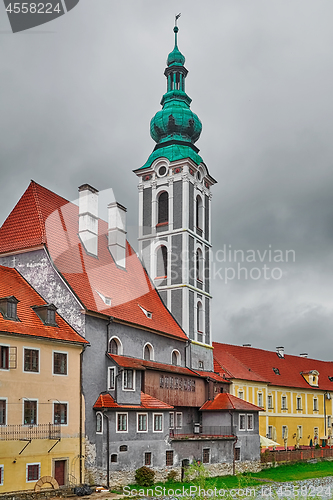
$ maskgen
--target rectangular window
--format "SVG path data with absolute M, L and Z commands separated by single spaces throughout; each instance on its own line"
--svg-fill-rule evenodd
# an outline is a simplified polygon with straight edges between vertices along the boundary
M 239 461 L 240 459 L 240 448 L 238 447 L 239 448 L 235 448 L 235 460 Z
M 319 428 L 318 427 L 314 427 L 314 436 L 317 436 L 318 439 L 319 433 Z
M 173 464 L 173 450 L 169 450 L 167 451 L 166 452 L 166 465 L 168 466 L 172 466 Z
M 127 413 L 121 413 L 117 414 L 117 431 L 120 432 L 127 432 Z
M 9 347 L 7 346 L 0 346 L 0 369 L 9 369 Z
M 258 406 L 262 408 L 263 406 L 263 395 L 262 393 L 258 393 Z
M 54 424 L 61 424 L 66 425 L 67 423 L 67 403 L 54 403 Z
M 268 437 L 270 439 L 272 439 L 272 426 L 268 426 L 267 438 Z
M 332 425 L 332 420 L 331 416 L 328 416 L 327 419 L 327 426 L 330 428 Z
M 67 353 L 55 352 L 53 354 L 53 373 L 56 374 L 63 375 L 67 375 Z
M 175 389 L 178 389 L 179 385 L 178 384 L 178 377 L 175 377 Z
M 281 401 L 281 409 L 283 410 L 287 409 L 287 398 L 286 396 L 282 396 Z
M 174 412 L 169 412 L 169 428 L 172 429 L 174 428 Z
M 153 419 L 154 417 L 154 432 L 161 432 L 163 430 L 162 425 L 162 414 L 154 414 Z
M 210 461 L 210 449 L 208 448 L 204 448 L 203 451 L 203 455 L 202 462 L 205 463 L 209 463 Z
M 7 318 L 13 319 L 17 319 L 17 304 L 16 302 L 8 301 L 7 304 Z
M 298 425 L 297 428 L 298 435 L 299 439 L 302 439 L 302 425 Z
M 37 401 L 25 400 L 24 401 L 24 425 L 37 425 Z
M 314 398 L 316 399 L 313 399 L 313 411 L 318 411 L 318 399 Z
M 139 412 L 138 416 L 137 427 L 138 432 L 147 432 L 147 414 L 140 414 Z
M 296 400 L 296 409 L 298 410 L 302 410 L 302 399 L 301 397 L 297 397 Z
M 169 377 L 165 376 L 164 381 L 164 386 L 167 390 L 169 387 Z
M 39 479 L 40 475 L 40 464 L 38 463 L 34 464 L 27 464 L 26 469 L 27 473 L 26 482 L 29 482 L 36 481 Z
M 0 400 L 0 425 L 6 425 L 6 400 Z
M 109 367 L 108 370 L 108 390 L 114 390 L 115 388 L 115 368 L 113 367 Z
M 182 412 L 177 412 L 176 415 L 176 428 L 178 429 L 182 428 Z
M 134 388 L 134 371 L 130 369 L 125 369 L 123 372 L 123 385 L 124 389 L 131 390 L 135 389 Z
M 253 418 L 253 414 L 248 414 L 247 417 L 247 428 L 248 430 L 252 430 L 254 429 Z
M 272 395 L 268 395 L 267 399 L 267 403 L 268 409 L 273 409 L 273 399 Z
M 150 466 L 152 463 L 152 456 L 151 452 L 145 452 L 144 457 L 144 465 L 146 466 Z
M 288 427 L 286 426 L 282 426 L 282 439 L 286 439 L 288 435 Z
M 243 399 L 244 399 L 244 395 L 243 391 L 239 391 L 238 394 L 238 398 Z
M 239 417 L 239 430 L 245 430 L 245 416 L 244 414 L 240 414 Z
M 0 465 L 0 485 L 3 485 L 4 481 L 4 465 Z
M 170 389 L 173 389 L 174 385 L 173 383 L 174 381 L 173 377 L 170 377 Z
M 160 388 L 164 388 L 164 376 L 160 376 Z
M 39 350 L 33 349 L 29 349 L 25 348 L 24 351 L 24 371 L 27 372 L 39 372 Z

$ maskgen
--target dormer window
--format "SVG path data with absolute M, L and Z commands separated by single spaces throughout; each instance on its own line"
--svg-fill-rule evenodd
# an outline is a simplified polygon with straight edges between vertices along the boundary
M 46 305 L 37 306 L 33 306 L 32 308 L 37 315 L 45 325 L 50 326 L 58 326 L 56 322 L 56 318 L 55 314 L 57 309 L 53 304 L 44 304 Z
M 15 321 L 19 321 L 18 317 L 17 316 L 17 304 L 19 301 L 13 296 L 8 296 L 10 297 L 5 297 L 0 299 L 0 311 L 4 319 L 9 319 Z
M 140 308 L 146 316 L 148 319 L 152 319 L 152 312 L 149 311 L 144 308 L 140 305 L 138 304 Z
M 280 375 L 279 369 L 277 368 L 273 368 L 273 370 L 276 375 Z
M 308 384 L 312 386 L 318 387 L 318 383 L 319 373 L 317 370 L 309 370 L 311 371 L 301 372 L 301 374 Z

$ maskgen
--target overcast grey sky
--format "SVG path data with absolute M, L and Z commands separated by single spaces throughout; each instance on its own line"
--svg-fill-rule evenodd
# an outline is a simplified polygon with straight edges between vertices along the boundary
M 210 172 L 219 182 L 213 189 L 213 243 L 215 252 L 223 249 L 260 251 L 263 262 L 246 262 L 247 269 L 260 268 L 261 279 L 244 279 L 245 271 L 241 271 L 241 279 L 225 280 L 225 267 L 237 269 L 238 262 L 213 262 L 213 340 L 271 349 L 284 344 L 287 353 L 309 352 L 310 357 L 333 360 L 333 122 L 333 29 L 333 3 L 329 0 L 145 0 L 81 0 L 76 8 L 59 19 L 27 32 L 11 34 L 3 4 L 0 19 L 1 82 L 0 111 L 1 224 L 32 179 L 71 200 L 76 198 L 78 186 L 86 181 L 101 191 L 112 187 L 118 201 L 127 206 L 130 242 L 136 249 L 137 202 L 137 179 L 132 170 L 144 164 L 155 145 L 149 134 L 149 120 L 160 108 L 159 102 L 166 88 L 164 71 L 167 54 L 173 49 L 173 16 L 181 11 L 179 47 L 186 58 L 187 76 L 186 89 L 193 101 L 191 106 L 203 123 L 203 132 L 197 145 Z M 269 262 L 268 249 L 282 251 L 295 250 L 295 262 Z M 281 279 L 264 279 L 262 267 L 281 268 Z M 222 261 L 221 251 L 216 256 Z

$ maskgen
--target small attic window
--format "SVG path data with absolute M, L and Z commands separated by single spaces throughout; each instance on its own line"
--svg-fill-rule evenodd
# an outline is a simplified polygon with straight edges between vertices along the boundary
M 111 298 L 104 295 L 100 292 L 97 289 L 96 292 L 107 306 L 111 306 Z
M 333 376 L 328 376 L 329 381 L 333 382 Z
M 280 375 L 279 369 L 278 368 L 274 368 L 273 366 L 273 370 L 276 375 Z
M 32 308 L 37 315 L 45 325 L 50 326 L 57 326 L 55 314 L 57 309 L 53 304 L 44 304 L 46 305 L 37 306 L 33 306 Z
M 152 319 L 152 312 L 149 311 L 144 308 L 140 305 L 138 303 L 138 305 L 140 308 L 144 313 L 148 319 Z
M 0 311 L 4 318 L 5 319 L 9 319 L 15 321 L 19 321 L 18 317 L 17 316 L 17 304 L 19 301 L 13 296 L 8 296 L 10 297 L 5 297 L 0 299 Z

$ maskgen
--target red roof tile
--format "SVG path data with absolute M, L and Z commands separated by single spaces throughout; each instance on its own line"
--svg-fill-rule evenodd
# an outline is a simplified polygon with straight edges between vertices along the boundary
M 110 394 L 100 394 L 97 400 L 94 405 L 94 409 L 105 408 L 114 408 L 131 409 L 135 409 L 166 410 L 174 408 L 166 403 L 145 393 L 141 392 L 141 405 L 119 405 Z
M 219 382 L 230 383 L 230 381 L 222 377 L 218 374 L 213 372 L 194 370 L 189 368 L 147 360 L 143 359 L 124 356 L 120 355 L 116 355 L 108 353 L 108 356 L 115 361 L 118 366 L 135 369 L 141 370 L 145 370 L 147 369 L 170 372 L 181 375 L 188 376 L 196 376 L 201 378 L 205 378 L 209 377 Z
M 41 337 L 56 340 L 63 340 L 72 342 L 89 343 L 77 333 L 56 312 L 56 321 L 58 326 L 49 326 L 45 325 L 33 310 L 32 306 L 47 304 L 40 296 L 25 280 L 16 269 L 0 266 L 0 298 L 15 296 L 18 301 L 17 308 L 17 315 L 20 321 L 15 321 L 6 319 L 0 313 L 0 332 L 5 332 L 9 334 L 15 334 L 28 335 L 36 337 Z
M 234 410 L 245 411 L 260 411 L 261 408 L 248 402 L 227 393 L 220 393 L 211 401 L 206 401 L 200 410 L 208 410 L 213 411 L 226 410 L 230 411 Z
M 333 391 L 333 381 L 329 381 L 329 377 L 333 377 L 333 363 L 299 356 L 285 355 L 281 359 L 276 352 L 249 347 L 238 346 L 213 342 L 214 352 L 214 356 L 218 362 L 231 373 L 231 378 L 246 380 L 256 380 L 255 376 L 264 381 L 271 385 L 288 387 L 317 389 L 327 391 Z M 300 373 L 316 369 L 319 373 L 318 381 L 319 383 L 318 387 L 310 386 Z M 277 375 L 272 368 L 277 368 L 279 373 Z
M 136 254 L 128 243 L 126 249 L 126 270 L 118 269 L 108 249 L 107 242 L 108 223 L 100 219 L 98 225 L 98 258 L 87 254 L 81 244 L 78 234 L 78 207 L 70 202 L 32 181 L 19 201 L 0 229 L 0 253 L 22 250 L 45 244 L 55 265 L 87 310 L 111 316 L 118 320 L 128 322 L 187 341 L 187 336 L 164 305 Z M 105 304 L 99 293 L 111 299 L 111 307 Z M 139 306 L 152 313 L 152 319 L 148 318 Z

